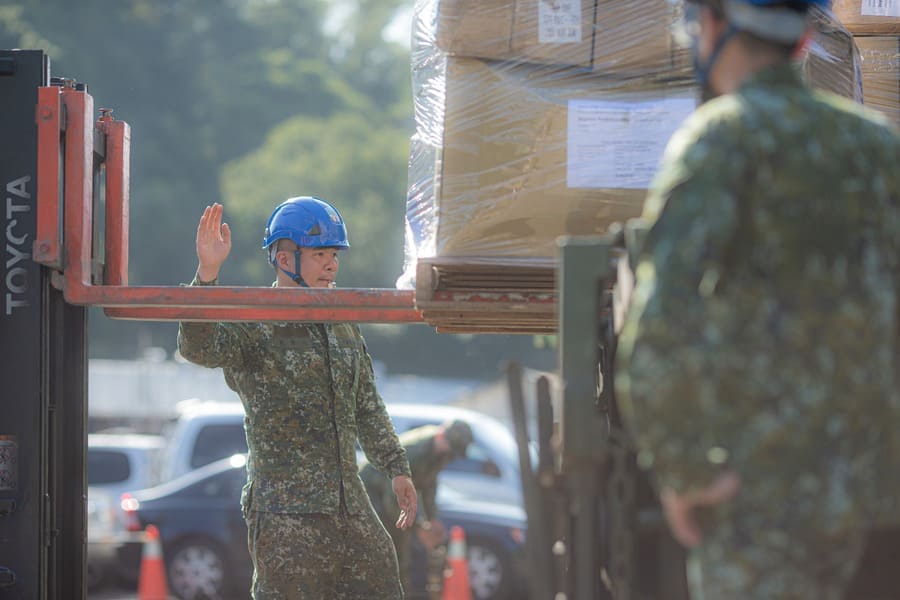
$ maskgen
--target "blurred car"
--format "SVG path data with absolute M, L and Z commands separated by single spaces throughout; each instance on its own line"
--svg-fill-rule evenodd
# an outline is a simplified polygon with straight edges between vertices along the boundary
M 121 499 L 132 531 L 143 531 L 149 523 L 158 526 L 170 591 L 183 600 L 246 597 L 250 586 L 252 567 L 247 548 L 247 530 L 240 508 L 240 492 L 246 480 L 245 455 L 236 455 L 215 462 L 153 488 L 128 493 Z M 525 515 L 521 507 L 474 501 L 448 488 L 440 493 L 438 503 L 441 520 L 448 528 L 459 524 L 467 533 L 470 576 L 477 600 L 519 599 L 524 597 L 517 586 L 526 579 L 522 564 L 525 536 Z M 413 580 L 425 583 L 425 560 L 414 560 Z M 140 552 L 120 554 L 120 560 L 136 565 L 140 563 Z
M 397 431 L 402 432 L 421 425 L 437 424 L 454 419 L 462 419 L 472 426 L 474 438 L 466 457 L 450 463 L 442 472 L 439 479 L 441 485 L 447 485 L 462 493 L 488 501 L 523 505 L 517 444 L 511 430 L 501 422 L 477 411 L 443 405 L 388 403 L 386 407 Z M 163 469 L 163 480 L 169 480 L 214 461 L 248 451 L 244 430 L 244 407 L 238 402 L 190 402 L 181 407 L 181 414 L 169 436 L 170 443 L 166 451 Z M 357 449 L 358 457 L 362 457 L 362 449 Z
M 244 428 L 244 409 L 240 402 L 220 402 L 192 399 L 178 404 L 179 416 L 172 428 L 165 436 L 171 441 L 165 452 L 162 470 L 162 480 L 166 481 L 174 479 L 195 469 L 235 454 L 247 453 L 247 445 Z
M 123 513 L 120 508 L 119 499 L 122 493 L 130 490 L 146 488 L 159 482 L 159 460 L 165 440 L 160 436 L 144 434 L 88 434 L 87 464 L 87 583 L 89 588 L 96 588 L 112 577 L 131 581 L 137 578 L 137 571 L 122 570 L 115 559 L 120 545 L 135 541 L 135 536 L 127 531 Z
M 248 597 L 252 569 L 247 547 L 247 528 L 241 512 L 240 501 L 241 489 L 246 481 L 245 456 L 240 454 L 205 465 L 182 476 L 149 489 L 134 491 L 122 496 L 121 505 L 128 517 L 129 529 L 136 532 L 144 531 L 147 525 L 156 525 L 159 530 L 170 593 L 184 600 Z M 140 565 L 141 550 L 128 547 L 121 550 L 119 558 L 122 563 Z

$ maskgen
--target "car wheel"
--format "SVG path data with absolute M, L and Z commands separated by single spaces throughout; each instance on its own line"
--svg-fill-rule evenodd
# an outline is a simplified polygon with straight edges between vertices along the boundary
M 172 593 L 182 600 L 222 600 L 226 587 L 226 565 L 223 550 L 216 544 L 204 539 L 190 539 L 178 543 L 172 550 L 165 553 L 169 585 Z
M 467 542 L 467 555 L 470 586 L 475 600 L 499 600 L 506 597 L 509 585 L 509 571 L 504 554 L 492 544 L 475 538 Z

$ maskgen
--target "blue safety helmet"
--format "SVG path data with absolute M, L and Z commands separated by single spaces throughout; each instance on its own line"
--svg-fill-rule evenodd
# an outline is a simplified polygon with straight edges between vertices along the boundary
M 697 6 L 704 5 L 713 7 L 722 13 L 730 26 L 732 34 L 738 31 L 746 31 L 766 40 L 787 45 L 794 44 L 802 38 L 808 27 L 808 19 L 807 14 L 812 6 L 828 10 L 831 0 L 686 0 L 684 13 L 685 29 L 690 33 L 696 34 L 696 24 L 691 22 L 696 20 Z
M 814 7 L 825 9 L 830 8 L 831 0 L 684 0 L 684 9 L 681 21 L 676 27 L 675 36 L 679 43 L 692 49 L 695 74 L 698 82 L 702 88 L 706 86 L 713 66 L 727 42 L 738 32 L 745 31 L 763 40 L 787 46 L 799 44 L 804 37 L 809 27 L 809 10 Z M 705 61 L 700 60 L 697 49 L 697 41 L 699 34 L 699 11 L 701 6 L 708 6 L 721 13 L 728 24 L 728 28 L 718 39 L 709 58 Z
M 269 219 L 265 231 L 262 248 L 266 249 L 279 239 L 290 239 L 302 248 L 320 248 L 324 247 L 349 248 L 347 229 L 340 214 L 332 204 L 320 198 L 308 196 L 292 197 L 276 207 Z

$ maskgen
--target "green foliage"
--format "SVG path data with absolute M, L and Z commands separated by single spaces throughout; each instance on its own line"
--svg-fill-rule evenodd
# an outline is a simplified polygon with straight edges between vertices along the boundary
M 352 247 L 342 257 L 340 280 L 343 285 L 386 287 L 392 285 L 402 258 L 401 230 L 405 193 L 406 133 L 396 128 L 373 126 L 372 120 L 359 113 L 342 113 L 330 118 L 319 120 L 302 117 L 292 118 L 276 127 L 262 148 L 227 166 L 223 175 L 223 201 L 230 218 L 243 227 L 234 231 L 233 257 L 248 281 L 261 284 L 272 278 L 260 245 L 264 225 L 274 207 L 289 196 L 318 195 L 335 203 L 346 219 Z

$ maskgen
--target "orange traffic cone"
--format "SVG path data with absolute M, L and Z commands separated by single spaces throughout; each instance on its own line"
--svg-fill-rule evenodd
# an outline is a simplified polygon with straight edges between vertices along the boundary
M 139 579 L 138 600 L 168 600 L 169 596 L 158 527 L 149 524 L 145 531 L 145 539 L 142 551 L 142 558 Z
M 450 539 L 447 557 L 447 567 L 445 571 L 443 590 L 441 600 L 473 600 L 469 577 L 466 550 L 465 532 L 460 526 L 452 526 L 450 533 Z

